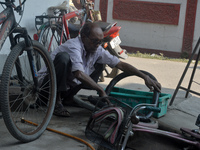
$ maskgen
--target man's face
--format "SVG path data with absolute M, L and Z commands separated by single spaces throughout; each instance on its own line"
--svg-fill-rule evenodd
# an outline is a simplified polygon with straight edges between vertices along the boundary
M 92 53 L 96 52 L 97 49 L 100 44 L 102 44 L 102 41 L 104 36 L 102 30 L 99 28 L 93 28 L 90 35 L 88 36 L 84 35 L 84 39 L 83 37 L 84 41 L 83 39 L 84 46 L 87 52 Z

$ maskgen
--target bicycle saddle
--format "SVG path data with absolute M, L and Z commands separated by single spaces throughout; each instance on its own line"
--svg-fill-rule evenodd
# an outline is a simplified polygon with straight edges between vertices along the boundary
M 65 10 L 63 11 L 67 10 L 66 4 L 67 6 L 67 1 L 64 1 L 61 5 L 57 6 L 52 6 L 47 9 L 49 9 L 56 10 L 54 9 Z
M 104 32 L 108 31 L 112 26 L 112 24 L 110 23 L 100 21 L 96 22 L 95 23 L 99 25 L 99 26 L 102 30 Z

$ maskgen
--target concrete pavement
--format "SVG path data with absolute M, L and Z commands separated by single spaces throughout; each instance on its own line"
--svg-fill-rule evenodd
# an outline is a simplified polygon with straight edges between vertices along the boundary
M 48 131 L 45 131 L 43 135 L 39 139 L 29 143 L 21 143 L 12 137 L 9 133 L 4 124 L 3 119 L 0 119 L 0 149 L 5 150 L 20 150 L 24 149 L 33 150 L 31 149 L 37 150 L 41 149 L 56 150 L 64 149 L 71 150 L 84 150 L 89 149 L 85 144 L 67 137 Z M 190 93 L 188 97 L 189 98 L 185 98 L 185 91 L 179 90 L 172 106 L 168 106 L 167 114 L 164 116 L 158 119 L 159 123 L 161 126 L 174 131 L 179 132 L 179 128 L 183 126 L 189 128 L 197 128 L 195 125 L 196 118 L 200 112 L 200 97 L 196 95 Z M 162 93 L 167 93 L 173 95 L 175 89 L 185 68 L 186 63 L 161 60 L 148 59 L 142 58 L 130 57 L 125 61 L 133 65 L 138 69 L 147 71 L 153 74 L 162 85 Z M 90 115 L 90 111 L 83 108 L 73 107 L 67 107 L 71 114 L 71 117 L 67 118 L 62 118 L 53 116 L 51 121 L 48 127 L 76 136 L 83 139 L 87 141 L 95 147 L 97 146 L 86 139 L 84 132 L 87 122 Z M 125 80 L 119 83 L 118 86 L 137 90 L 148 91 L 145 85 L 143 80 L 137 77 Z M 193 63 L 189 69 L 183 81 L 182 86 L 187 87 L 191 74 L 193 67 Z M 81 94 L 88 95 L 97 93 L 94 91 L 82 90 L 78 93 Z M 200 72 L 198 67 L 193 81 L 200 83 L 200 78 L 196 78 L 200 75 Z M 98 83 L 105 88 L 111 79 L 109 78 L 105 78 L 105 82 Z M 197 92 L 200 92 L 198 85 L 193 83 L 191 88 Z

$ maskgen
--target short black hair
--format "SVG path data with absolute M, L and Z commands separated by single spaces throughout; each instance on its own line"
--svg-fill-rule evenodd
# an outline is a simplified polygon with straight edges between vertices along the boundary
M 99 27 L 98 24 L 90 22 L 86 22 L 88 23 L 85 23 L 81 30 L 80 35 L 81 33 L 81 37 L 84 33 L 85 36 L 89 37 L 89 35 L 90 35 L 92 30 L 90 30 L 94 27 Z

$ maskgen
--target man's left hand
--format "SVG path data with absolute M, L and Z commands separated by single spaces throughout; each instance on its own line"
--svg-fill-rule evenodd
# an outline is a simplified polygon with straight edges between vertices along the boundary
M 156 90 L 159 92 L 161 92 L 161 84 L 158 82 L 152 79 L 148 76 L 146 76 L 145 81 L 146 86 L 147 86 L 151 91 Z

